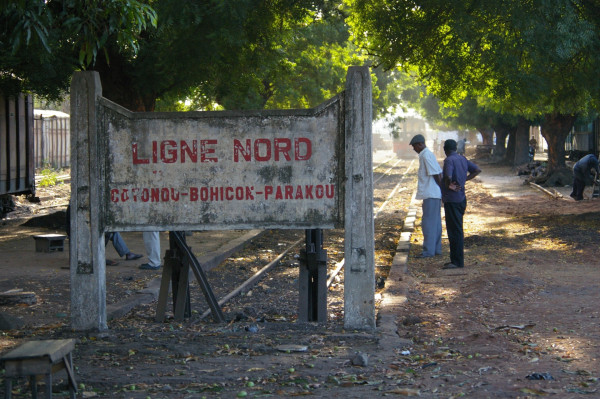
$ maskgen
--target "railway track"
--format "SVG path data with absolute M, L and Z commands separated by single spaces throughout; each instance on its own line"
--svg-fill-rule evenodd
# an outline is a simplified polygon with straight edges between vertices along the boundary
M 298 287 L 299 253 L 305 241 L 304 230 L 269 230 L 255 238 L 242 250 L 207 272 L 208 280 L 227 320 L 234 321 L 260 321 L 271 322 L 295 320 L 298 312 Z M 375 231 L 375 255 L 377 290 L 383 289 L 414 188 L 416 173 L 413 160 L 398 159 L 394 156 L 375 165 L 373 174 Z M 328 285 L 328 318 L 331 323 L 343 323 L 343 274 L 344 234 L 343 229 L 324 230 L 323 248 L 327 250 Z M 191 323 L 201 325 L 211 321 L 211 312 L 197 281 L 191 280 L 190 291 L 192 312 Z M 138 310 L 147 313 L 150 318 L 155 310 L 155 303 Z M 167 309 L 172 309 L 170 299 Z

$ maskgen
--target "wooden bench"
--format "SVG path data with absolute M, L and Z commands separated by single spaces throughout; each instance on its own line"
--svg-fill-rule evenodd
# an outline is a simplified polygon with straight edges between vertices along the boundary
M 3 363 L 5 370 L 5 399 L 11 399 L 12 395 L 12 379 L 20 377 L 29 376 L 32 394 L 32 398 L 37 399 L 37 376 L 44 376 L 46 384 L 46 399 L 52 399 L 52 374 L 63 369 L 67 372 L 70 395 L 70 399 L 75 399 L 77 391 L 77 387 L 73 370 L 72 357 L 71 353 L 75 346 L 75 339 L 62 339 L 58 340 L 30 341 L 25 343 L 1 357 L 0 362 Z

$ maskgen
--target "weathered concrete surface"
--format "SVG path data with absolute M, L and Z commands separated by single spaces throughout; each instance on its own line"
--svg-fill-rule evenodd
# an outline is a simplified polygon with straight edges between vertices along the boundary
M 413 344 L 411 340 L 399 338 L 398 333 L 398 318 L 403 312 L 403 307 L 407 301 L 408 289 L 407 277 L 408 269 L 408 258 L 410 247 L 411 238 L 414 231 L 417 212 L 417 207 L 415 203 L 415 192 L 412 196 L 407 215 L 404 222 L 401 234 L 386 283 L 386 289 L 383 295 L 380 310 L 378 316 L 378 330 L 382 336 L 379 341 L 379 345 L 383 353 L 390 353 L 403 347 L 409 347 Z
M 375 329 L 375 305 L 374 301 L 375 287 L 374 254 L 373 186 L 371 141 L 372 137 L 372 105 L 370 72 L 368 67 L 351 67 L 348 72 L 345 95 L 345 163 L 346 178 L 345 185 L 345 246 L 344 293 L 345 327 L 349 329 Z
M 97 101 L 102 94 L 98 73 L 79 73 L 74 75 L 71 88 L 71 174 L 71 238 L 70 243 L 71 313 L 73 328 L 78 330 L 91 329 L 103 330 L 107 328 L 106 319 L 106 299 L 104 225 L 102 211 L 103 183 L 104 160 L 98 158 L 102 151 L 102 143 L 98 140 L 96 120 Z
M 311 110 L 240 112 L 144 113 L 133 113 L 101 97 L 101 89 L 98 74 L 93 72 L 76 73 L 72 85 L 72 164 L 72 201 L 74 213 L 71 223 L 72 236 L 77 237 L 71 242 L 72 322 L 74 329 L 106 329 L 105 258 L 103 232 L 108 231 L 143 231 L 278 228 L 337 228 L 345 221 L 346 282 L 345 311 L 347 328 L 372 330 L 375 326 L 374 280 L 374 242 L 371 146 L 371 83 L 369 67 L 351 67 L 347 76 L 346 92 Z
M 112 230 L 175 230 L 261 228 L 331 228 L 342 223 L 339 211 L 341 168 L 342 162 L 338 160 L 342 140 L 339 133 L 340 115 L 340 98 L 336 97 L 317 108 L 308 110 L 237 112 L 134 113 L 102 99 L 102 123 L 107 137 L 107 195 L 104 199 L 107 212 L 107 229 Z

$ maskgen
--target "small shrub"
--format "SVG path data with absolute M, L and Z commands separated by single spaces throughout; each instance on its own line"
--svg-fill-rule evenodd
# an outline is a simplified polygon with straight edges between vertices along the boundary
M 50 169 L 43 169 L 41 172 L 42 177 L 39 183 L 40 188 L 41 187 L 48 187 L 56 185 L 57 181 L 57 175 L 55 172 Z

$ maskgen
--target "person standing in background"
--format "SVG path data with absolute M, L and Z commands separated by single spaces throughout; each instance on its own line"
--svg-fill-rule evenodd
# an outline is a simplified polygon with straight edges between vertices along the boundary
M 442 170 L 434 154 L 426 146 L 424 135 L 418 134 L 413 137 L 409 143 L 419 156 L 418 183 L 416 197 L 414 198 L 423 200 L 422 205 L 422 218 L 423 246 L 421 254 L 415 256 L 419 258 L 433 257 L 442 253 L 441 235 L 442 231 L 441 216 L 441 198 Z
M 145 263 L 139 266 L 140 269 L 147 270 L 156 270 L 160 269 L 161 265 L 160 248 L 160 237 L 158 231 L 153 231 L 151 232 L 143 232 L 143 238 L 148 258 L 148 263 Z
M 128 261 L 140 259 L 142 255 L 131 252 L 119 232 L 107 232 L 104 234 L 105 240 L 105 247 L 111 240 L 115 249 L 120 257 L 124 257 Z M 66 234 L 70 239 L 70 228 L 71 218 L 70 214 L 71 206 L 69 203 L 66 210 L 66 221 L 65 219 L 66 227 Z M 106 259 L 106 266 L 117 266 L 118 262 L 112 260 Z
M 140 259 L 143 255 L 133 253 L 129 250 L 123 238 L 119 232 L 109 232 L 105 234 L 105 245 L 110 241 L 112 242 L 115 249 L 120 257 L 124 257 L 128 261 Z M 106 266 L 117 266 L 119 263 L 112 260 L 106 259 Z
M 597 177 L 600 172 L 598 159 L 592 154 L 588 154 L 580 159 L 573 167 L 573 189 L 570 195 L 574 200 L 578 201 L 583 200 L 583 193 L 586 186 L 590 186 Z
M 457 150 L 458 154 L 463 155 L 465 154 L 466 148 L 466 138 L 461 138 L 463 139 L 459 139 L 457 143 Z
M 450 262 L 444 264 L 443 269 L 451 269 L 464 267 L 464 242 L 463 219 L 467 204 L 465 192 L 465 183 L 478 175 L 481 171 L 478 166 L 461 155 L 457 153 L 457 144 L 455 140 L 450 139 L 445 141 L 444 146 L 444 151 L 446 155 L 443 166 L 442 200 L 444 204 L 446 226 L 449 241 L 450 251 Z

